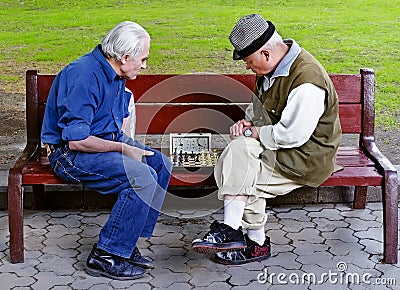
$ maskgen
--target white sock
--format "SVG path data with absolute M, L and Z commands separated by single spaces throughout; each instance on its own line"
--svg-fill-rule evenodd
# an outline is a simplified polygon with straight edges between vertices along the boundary
M 263 245 L 265 241 L 266 235 L 265 237 L 265 232 L 264 228 L 260 228 L 262 229 L 249 229 L 247 230 L 247 234 L 250 239 L 251 240 L 257 242 L 259 245 Z
M 229 200 L 224 200 L 224 224 L 228 225 L 234 229 L 238 229 L 241 225 L 243 215 L 245 206 L 245 202 L 243 201 L 232 199 L 227 199 Z

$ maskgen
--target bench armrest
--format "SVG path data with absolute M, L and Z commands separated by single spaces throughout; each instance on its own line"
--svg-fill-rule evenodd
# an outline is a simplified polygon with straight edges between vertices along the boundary
M 21 174 L 24 166 L 35 154 L 40 148 L 39 144 L 35 143 L 28 143 L 21 154 L 16 161 L 9 171 L 9 174 Z
M 383 174 L 383 173 L 387 174 L 388 172 L 392 172 L 396 173 L 396 179 L 397 177 L 397 171 L 393 164 L 391 162 L 380 150 L 376 145 L 374 137 L 370 136 L 372 137 L 364 137 L 363 139 L 362 148 L 367 156 L 369 156 L 371 159 L 376 165 L 378 170 Z

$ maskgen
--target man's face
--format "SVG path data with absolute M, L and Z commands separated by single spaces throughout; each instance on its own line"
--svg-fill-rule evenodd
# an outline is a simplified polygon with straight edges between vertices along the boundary
M 259 50 L 244 58 L 243 61 L 245 62 L 247 70 L 251 69 L 257 75 L 265 75 L 269 73 L 273 69 L 270 67 L 269 60 L 269 52 L 264 50 Z
M 145 69 L 147 65 L 147 61 L 149 56 L 150 44 L 150 40 L 146 39 L 144 43 L 143 53 L 132 59 L 127 55 L 124 55 L 123 58 L 122 63 L 120 67 L 121 77 L 124 78 L 132 80 L 135 79 L 142 69 Z

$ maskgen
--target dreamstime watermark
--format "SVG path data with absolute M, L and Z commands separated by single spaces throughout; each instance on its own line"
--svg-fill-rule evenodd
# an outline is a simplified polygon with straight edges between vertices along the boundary
M 289 284 L 296 285 L 311 285 L 309 284 L 318 285 L 329 283 L 335 285 L 359 285 L 363 284 L 370 285 L 396 285 L 396 278 L 375 277 L 370 273 L 366 272 L 361 274 L 351 272 L 347 272 L 348 267 L 345 262 L 339 262 L 336 266 L 336 271 L 328 270 L 330 271 L 318 274 L 312 273 L 305 273 L 301 274 L 292 272 L 288 274 L 283 272 L 277 273 L 273 272 L 269 273 L 267 268 L 262 272 L 257 275 L 257 281 L 262 284 L 266 284 L 285 285 Z

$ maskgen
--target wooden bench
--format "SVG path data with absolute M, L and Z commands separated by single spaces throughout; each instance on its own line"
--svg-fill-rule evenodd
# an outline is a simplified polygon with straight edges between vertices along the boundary
M 128 81 L 127 85 L 135 94 L 137 115 L 137 134 L 144 134 L 152 147 L 160 147 L 164 152 L 168 147 L 150 140 L 150 136 L 181 132 L 210 132 L 216 135 L 228 134 L 231 123 L 243 117 L 255 79 L 255 75 L 225 75 L 196 74 L 192 75 L 141 75 L 134 81 Z M 397 175 L 396 170 L 389 160 L 379 151 L 374 140 L 374 72 L 369 69 L 362 69 L 359 74 L 335 74 L 331 76 L 339 96 L 339 106 L 341 126 L 344 134 L 354 134 L 358 136 L 358 143 L 351 147 L 340 147 L 337 162 L 345 168 L 333 175 L 321 186 L 355 186 L 353 207 L 357 209 L 365 208 L 367 186 L 380 186 L 382 190 L 383 210 L 384 263 L 397 263 L 398 255 L 398 210 Z M 24 262 L 23 221 L 23 190 L 26 185 L 32 186 L 35 201 L 39 203 L 43 197 L 45 184 L 68 184 L 54 174 L 49 164 L 40 140 L 40 130 L 47 97 L 54 75 L 40 75 L 37 71 L 31 70 L 26 73 L 26 101 L 27 143 L 23 152 L 9 172 L 8 187 L 8 201 L 10 240 L 10 262 L 15 263 Z M 196 171 L 174 170 L 170 183 L 170 187 L 211 186 L 215 185 L 211 168 Z

